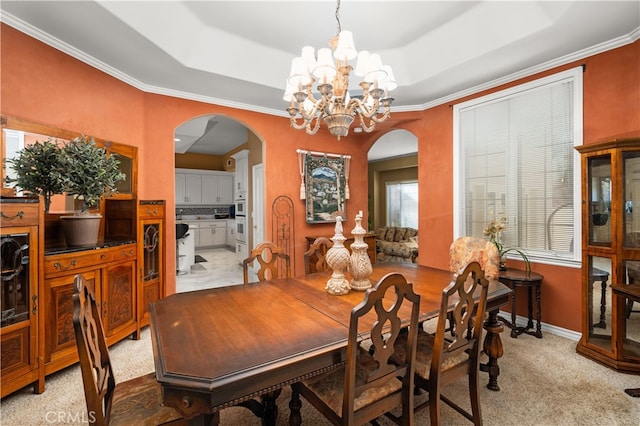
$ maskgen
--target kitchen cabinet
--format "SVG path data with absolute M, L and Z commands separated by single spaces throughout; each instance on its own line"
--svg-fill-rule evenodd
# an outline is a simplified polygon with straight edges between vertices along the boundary
M 141 327 L 149 324 L 148 308 L 150 304 L 164 297 L 165 293 L 164 261 L 165 257 L 165 200 L 146 201 L 141 199 L 138 204 L 138 255 L 140 283 L 137 296 L 139 301 L 138 312 Z
M 247 198 L 248 190 L 248 158 L 249 150 L 242 150 L 230 156 L 235 159 L 235 200 L 242 200 Z
M 207 205 L 228 205 L 233 204 L 233 175 L 225 173 L 226 174 L 204 174 L 201 176 L 202 180 L 202 204 Z
M 40 342 L 43 325 L 39 286 L 39 265 L 40 241 L 39 234 L 43 228 L 42 217 L 42 208 L 38 198 L 4 198 L 0 201 L 1 215 L 1 291 L 0 353 L 2 361 L 0 366 L 1 398 L 27 385 L 34 384 L 34 391 L 40 394 L 44 389 L 44 374 L 40 364 L 42 346 Z
M 175 178 L 176 192 L 176 205 L 229 205 L 233 204 L 233 174 L 228 172 L 190 169 L 176 169 Z
M 226 245 L 227 241 L 227 224 L 225 220 L 220 220 L 216 221 L 198 221 L 198 238 L 196 241 L 196 247 L 205 247 Z
M 640 329 L 637 325 L 639 313 L 632 309 L 633 301 L 622 294 L 612 294 L 611 284 L 631 289 L 640 287 L 640 207 L 635 200 L 640 200 L 640 138 L 620 139 L 575 147 L 581 153 L 582 187 L 582 334 L 576 351 L 611 368 L 636 374 L 640 372 Z
M 176 205 L 200 205 L 202 202 L 202 180 L 201 175 L 193 173 L 180 173 L 176 172 L 175 176 L 176 194 Z
M 227 240 L 226 244 L 231 247 L 234 247 L 236 243 L 235 226 L 236 221 L 232 219 L 228 219 L 230 220 L 227 220 Z
M 45 375 L 51 374 L 78 361 L 72 318 L 73 308 L 74 279 L 77 273 L 83 275 L 96 295 L 107 341 L 110 345 L 131 335 L 138 338 L 140 329 L 137 319 L 137 288 L 136 272 L 137 244 L 131 243 L 108 247 L 45 255 L 44 266 L 44 291 L 41 302 L 45 310 L 46 322 L 44 361 Z

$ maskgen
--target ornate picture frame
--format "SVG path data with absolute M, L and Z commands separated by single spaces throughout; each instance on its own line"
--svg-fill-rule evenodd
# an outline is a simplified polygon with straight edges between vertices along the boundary
M 346 217 L 346 200 L 348 196 L 348 171 L 346 167 L 344 156 L 315 155 L 306 152 L 304 164 L 304 174 L 306 182 L 305 188 L 306 196 L 306 223 L 322 223 L 335 222 L 337 216 Z

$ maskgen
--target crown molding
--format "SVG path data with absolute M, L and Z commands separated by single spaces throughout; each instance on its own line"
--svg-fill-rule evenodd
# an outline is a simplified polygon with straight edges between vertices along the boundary
M 289 117 L 286 111 L 268 108 L 185 92 L 168 88 L 149 85 L 142 82 L 54 37 L 8 13 L 4 12 L 0 16 L 0 21 L 40 41 L 146 93 L 162 95 L 244 110 L 276 116 Z M 640 26 L 628 34 L 555 59 L 461 91 L 456 92 L 423 104 L 392 107 L 391 112 L 410 112 L 421 111 L 448 103 L 505 84 L 542 72 L 632 43 L 640 38 Z

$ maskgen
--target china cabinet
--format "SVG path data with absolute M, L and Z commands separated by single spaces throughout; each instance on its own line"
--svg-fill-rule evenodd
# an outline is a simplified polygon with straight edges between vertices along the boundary
M 138 300 L 140 301 L 138 309 L 141 328 L 149 324 L 148 308 L 150 304 L 164 297 L 165 293 L 164 265 L 165 253 L 165 216 L 166 212 L 164 200 L 140 200 L 138 204 L 138 238 L 139 287 Z
M 640 313 L 631 311 L 632 301 L 621 294 L 612 294 L 611 284 L 636 287 L 640 285 L 640 138 L 629 139 L 619 139 L 576 147 L 581 155 L 582 190 L 582 336 L 577 347 L 578 352 L 603 364 L 621 371 L 640 372 Z
M 39 286 L 39 245 L 40 239 L 39 234 L 42 229 L 42 208 L 38 198 L 4 198 L 0 199 L 1 231 L 0 257 L 1 269 L 1 293 L 0 348 L 2 362 L 0 367 L 1 397 L 33 383 L 36 394 L 44 391 L 44 378 L 43 371 L 40 367 L 42 357 L 40 339 L 41 322 L 42 315 Z
M 118 158 L 121 170 L 127 177 L 118 188 L 118 192 L 102 200 L 99 211 L 102 215 L 98 244 L 87 247 L 68 247 L 62 235 L 60 215 L 73 208 L 64 195 L 53 196 L 60 198 L 55 213 L 44 214 L 40 198 L 4 196 L 0 199 L 2 242 L 1 294 L 2 314 L 0 328 L 2 362 L 0 368 L 2 397 L 33 383 L 36 393 L 44 392 L 46 376 L 75 363 L 78 359 L 72 320 L 73 308 L 74 279 L 77 274 L 83 275 L 93 289 L 99 305 L 108 345 L 129 337 L 138 338 L 141 327 L 148 324 L 147 308 L 149 303 L 165 296 L 165 200 L 137 200 L 137 147 L 96 139 L 96 143 Z M 14 136 L 16 150 L 22 144 L 54 138 L 63 143 L 76 137 L 77 133 L 12 117 L 0 116 L 3 142 L 2 156 L 8 155 L 4 150 L 9 133 Z M 3 194 L 14 192 L 4 189 Z M 229 195 L 233 186 L 229 184 Z

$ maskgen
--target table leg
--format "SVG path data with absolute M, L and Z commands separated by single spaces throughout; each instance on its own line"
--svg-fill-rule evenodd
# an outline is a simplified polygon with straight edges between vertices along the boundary
M 532 303 L 533 297 L 533 292 L 532 294 L 533 289 L 530 285 L 528 288 L 528 316 L 527 329 L 532 329 L 533 327 L 532 315 L 533 309 Z
M 290 412 L 289 423 L 290 426 L 301 426 L 301 416 L 300 412 L 302 405 L 298 391 L 295 388 L 295 386 L 292 386 L 291 399 L 289 403 Z
M 267 393 L 262 395 L 262 399 L 264 410 L 262 418 L 262 426 L 271 426 L 276 424 L 277 417 L 278 413 L 278 409 L 276 401 L 281 392 L 281 389 L 275 390 L 277 391 Z
M 540 338 L 542 338 L 541 325 L 541 297 L 540 293 L 541 293 L 540 285 L 536 285 L 535 291 L 536 293 L 536 330 L 535 337 Z
M 487 321 L 484 323 L 484 327 L 487 332 L 483 345 L 483 350 L 490 360 L 485 364 L 480 364 L 480 370 L 489 373 L 489 383 L 487 384 L 487 388 L 494 391 L 499 391 L 498 378 L 500 370 L 497 360 L 503 356 L 503 347 L 500 334 L 504 329 L 498 320 L 498 309 L 490 311 Z M 512 310 L 516 310 L 513 306 Z M 516 317 L 514 313 L 512 317 Z
M 513 338 L 517 338 L 518 335 L 516 323 L 516 286 L 513 286 L 513 290 L 510 295 L 511 299 L 511 331 L 510 336 Z

